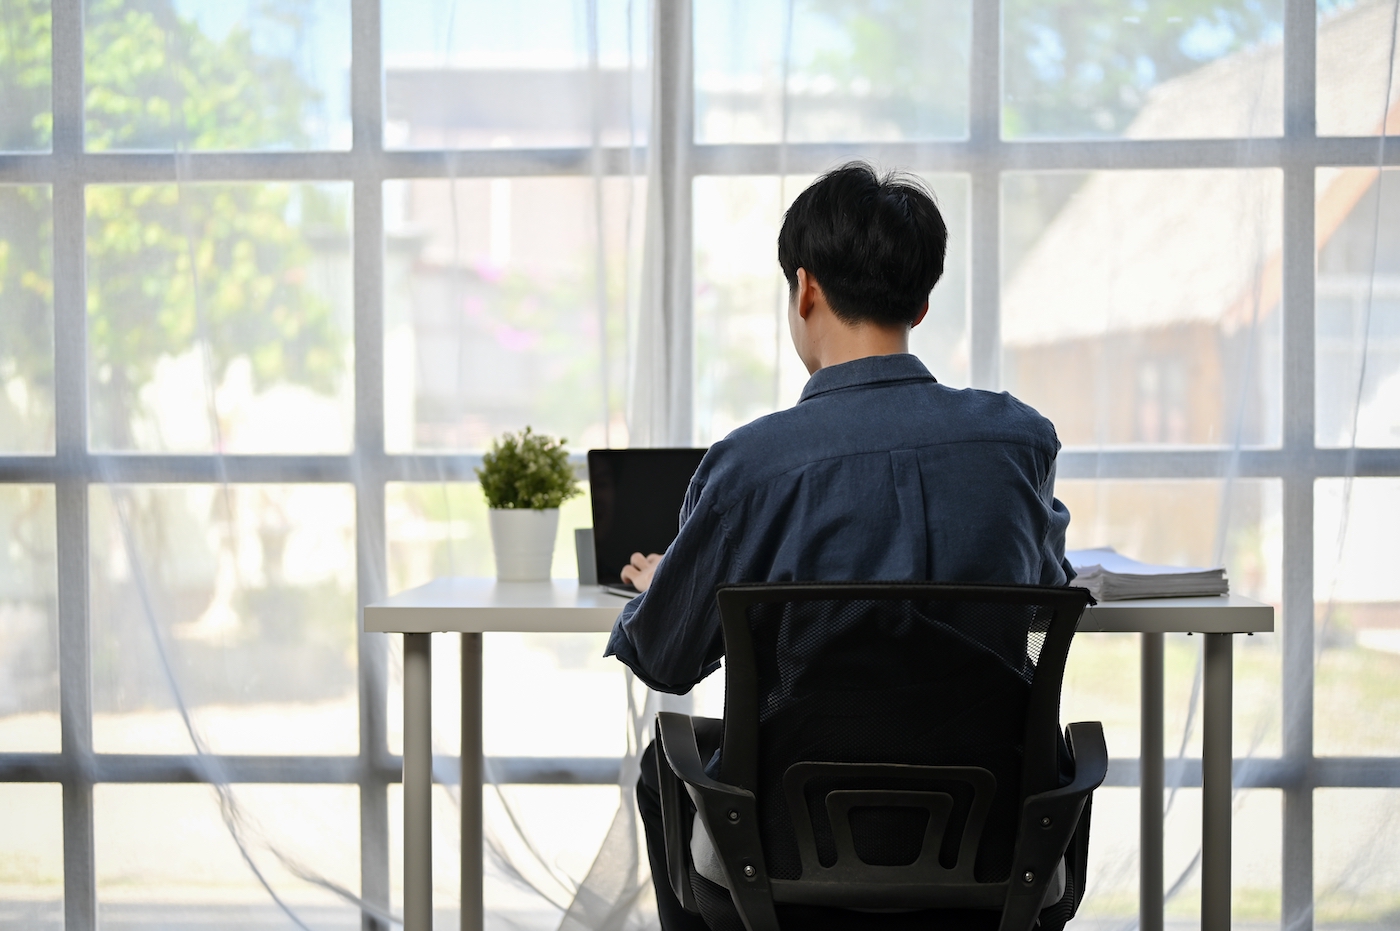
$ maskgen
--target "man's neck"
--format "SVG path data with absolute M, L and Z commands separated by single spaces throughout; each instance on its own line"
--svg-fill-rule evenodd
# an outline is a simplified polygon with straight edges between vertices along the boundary
M 867 323 L 851 326 L 839 323 L 823 334 L 815 348 L 816 367 L 813 371 L 867 357 L 905 353 L 909 352 L 909 329 L 905 327 L 882 327 Z

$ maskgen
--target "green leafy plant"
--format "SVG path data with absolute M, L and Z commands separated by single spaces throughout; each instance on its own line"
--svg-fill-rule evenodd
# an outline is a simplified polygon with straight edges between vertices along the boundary
M 489 506 L 498 509 L 556 509 L 565 501 L 581 494 L 564 446 L 565 440 L 534 433 L 528 425 L 519 434 L 506 433 L 492 443 L 490 450 L 483 455 L 483 466 L 476 471 Z

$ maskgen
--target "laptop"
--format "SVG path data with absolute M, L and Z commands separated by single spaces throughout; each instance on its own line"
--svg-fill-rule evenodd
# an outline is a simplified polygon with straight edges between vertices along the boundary
M 699 448 L 591 449 L 587 455 L 592 506 L 594 559 L 597 583 L 607 591 L 630 598 L 640 593 L 622 580 L 620 574 L 634 552 L 663 554 L 678 533 L 680 511 L 691 478 L 707 450 Z

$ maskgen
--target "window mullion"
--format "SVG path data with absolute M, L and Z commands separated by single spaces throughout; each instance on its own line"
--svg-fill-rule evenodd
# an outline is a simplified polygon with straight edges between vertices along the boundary
M 379 0 L 351 0 L 351 80 L 353 215 L 354 456 L 352 466 L 356 495 L 357 602 L 360 609 L 386 595 L 385 472 L 383 334 L 383 97 L 381 35 L 382 12 Z M 387 781 L 379 764 L 387 757 L 387 644 L 384 635 L 358 633 L 360 832 L 360 894 L 369 902 L 388 911 L 390 896 Z M 385 931 L 381 921 L 362 912 L 363 931 Z
M 974 387 L 996 389 L 1000 387 L 1000 208 L 999 197 L 1000 185 L 1001 63 L 1001 2 L 995 0 L 973 4 L 971 50 L 969 146 L 974 166 L 971 172 L 970 213 L 970 311 L 969 332 L 970 354 L 970 382 Z
M 89 610 L 85 251 L 85 206 L 83 181 L 79 169 L 83 145 L 83 73 L 82 4 L 55 2 L 52 6 L 53 207 L 54 357 L 58 602 L 61 741 L 65 776 L 63 785 L 64 914 L 67 931 L 92 931 L 96 925 L 92 768 L 92 713 Z
M 1281 610 L 1283 735 L 1283 757 L 1294 778 L 1283 794 L 1282 926 L 1290 931 L 1311 931 L 1313 924 L 1313 867 L 1314 553 L 1315 421 L 1315 163 L 1300 154 L 1316 154 L 1316 5 L 1314 0 L 1286 0 L 1284 31 L 1284 111 L 1286 152 L 1291 156 L 1284 168 L 1282 346 L 1283 447 L 1288 465 L 1312 464 L 1313 468 L 1288 468 L 1283 483 L 1283 602 Z

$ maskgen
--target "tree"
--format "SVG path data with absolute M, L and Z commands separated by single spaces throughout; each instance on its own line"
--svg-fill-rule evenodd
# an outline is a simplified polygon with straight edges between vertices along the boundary
M 88 150 L 228 150 L 302 147 L 306 144 L 305 119 L 319 98 L 289 57 L 267 54 L 256 46 L 249 22 L 239 23 L 218 41 L 204 34 L 197 23 L 178 15 L 172 0 L 87 0 L 84 22 L 85 70 L 85 137 Z M 257 15 L 291 33 L 294 46 L 310 15 L 310 0 L 264 0 Z
M 1007 0 L 1004 9 L 1004 86 L 1003 131 L 1008 138 L 1044 136 L 1111 136 L 1120 134 L 1145 104 L 1152 86 L 1195 69 L 1217 58 L 1266 41 L 1281 39 L 1282 0 L 1052 0 Z
M 88 334 L 92 440 L 99 448 L 131 448 L 130 422 L 158 361 L 206 345 L 216 384 L 236 359 L 249 359 L 256 387 L 290 379 L 319 391 L 332 392 L 344 366 L 346 335 L 329 304 L 309 286 L 305 275 L 318 231 L 333 231 L 343 239 L 348 225 L 344 200 L 312 185 L 258 184 L 103 184 L 87 188 Z M 167 150 L 246 149 L 305 145 L 305 118 L 318 97 L 289 58 L 260 51 L 246 23 L 216 41 L 177 13 L 172 0 L 89 0 L 85 9 L 85 136 L 88 150 L 137 149 Z M 48 191 L 40 187 L 0 186 L 0 297 L 6 335 L 0 377 L 52 391 L 52 225 Z M 48 134 L 49 5 L 31 0 L 0 0 L 0 85 L 8 101 L 14 86 L 21 101 L 44 98 L 33 124 Z M 292 35 L 305 28 L 307 0 L 281 0 L 260 10 Z M 9 144 L 19 131 L 0 116 L 0 143 Z
M 6 451 L 41 452 L 53 449 L 53 376 L 54 356 L 51 192 L 45 187 L 36 185 L 14 186 L 0 185 L 0 449 Z
M 863 85 L 871 90 L 861 106 L 870 116 L 898 128 L 904 138 L 956 137 L 966 132 L 969 88 L 968 72 L 972 6 L 963 0 L 809 0 L 811 11 L 834 22 L 849 44 L 848 52 L 824 51 L 814 57 L 809 67 L 814 73 L 835 78 L 847 87 Z
M 306 185 L 183 185 L 96 186 L 88 190 L 89 361 L 92 384 L 92 440 L 96 445 L 127 449 L 132 443 L 128 430 L 140 387 L 150 380 L 158 360 L 206 344 L 216 384 L 236 359 L 247 358 L 258 388 L 288 379 L 330 393 L 343 366 L 342 335 L 327 301 L 308 290 L 304 276 L 313 248 L 288 217 L 294 206 L 306 217 L 333 213 L 342 207 Z
M 53 338 L 52 313 L 52 200 L 46 187 L 37 186 L 0 186 L 0 450 L 38 452 L 52 448 Z M 50 87 L 51 23 L 46 0 L 0 0 L 0 151 L 46 149 L 51 137 Z
M 1003 131 L 1008 138 L 1043 136 L 1119 135 L 1145 102 L 1150 87 L 1239 49 L 1281 37 L 1282 0 L 1005 0 L 1003 7 Z M 807 0 L 810 10 L 836 24 L 850 45 L 846 53 L 824 53 L 812 62 L 818 71 L 846 80 L 861 79 L 870 84 L 873 104 L 909 138 L 956 135 L 966 126 L 967 76 L 972 0 Z M 1324 0 L 1330 9 L 1338 0 Z
M 51 18 L 49 14 L 49 0 L 0 0 L 0 92 L 5 103 L 0 109 L 0 151 L 42 150 L 48 147 L 51 137 Z

